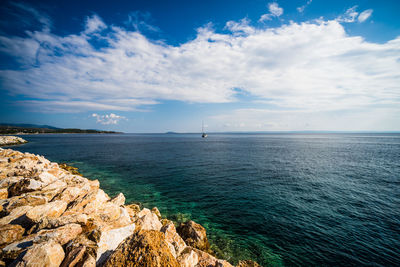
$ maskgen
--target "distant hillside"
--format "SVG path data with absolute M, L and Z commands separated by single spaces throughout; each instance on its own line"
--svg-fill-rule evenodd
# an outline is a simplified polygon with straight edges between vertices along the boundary
M 10 124 L 0 123 L 0 134 L 27 134 L 50 133 L 89 133 L 87 134 L 102 133 L 111 134 L 120 133 L 120 132 L 89 129 L 64 128 L 57 128 L 52 126 L 46 125 L 23 124 Z
M 43 125 L 29 124 L 24 124 L 8 123 L 0 123 L 0 126 L 9 126 L 25 128 L 39 128 L 56 129 L 61 129 L 59 128 L 47 125 Z

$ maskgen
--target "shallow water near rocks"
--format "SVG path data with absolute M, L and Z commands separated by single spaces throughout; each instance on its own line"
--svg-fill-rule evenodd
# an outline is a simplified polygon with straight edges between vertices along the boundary
M 204 140 L 197 134 L 133 134 L 99 135 L 62 134 L 58 135 L 23 135 L 30 143 L 12 148 L 21 151 L 44 155 L 51 161 L 65 162 L 77 167 L 85 177 L 100 180 L 101 186 L 110 196 L 122 191 L 128 202 L 139 202 L 149 209 L 156 205 L 163 215 L 178 222 L 192 219 L 201 224 L 207 229 L 208 236 L 217 255 L 236 263 L 238 259 L 252 259 L 265 266 L 320 265 L 344 265 L 348 266 L 371 265 L 391 266 L 400 264 L 400 134 L 211 134 Z

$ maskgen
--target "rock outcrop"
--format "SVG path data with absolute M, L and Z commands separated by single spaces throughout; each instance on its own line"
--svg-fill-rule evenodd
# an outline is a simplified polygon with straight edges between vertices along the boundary
M 22 138 L 14 136 L 0 136 L 0 146 L 16 145 L 19 144 L 27 143 L 27 141 Z
M 98 180 L 92 181 L 77 174 L 76 168 L 67 168 L 51 162 L 41 156 L 0 148 L 0 265 L 21 266 L 84 266 L 88 267 L 101 266 L 183 266 L 188 267 L 223 266 L 228 267 L 233 266 L 226 261 L 218 259 L 211 255 L 210 247 L 204 227 L 192 221 L 182 224 L 176 229 L 173 222 L 162 217 L 157 208 L 150 209 L 142 208 L 136 204 L 125 205 L 125 196 L 121 193 L 111 199 L 100 187 Z M 239 266 L 260 266 L 250 261 L 242 261 Z

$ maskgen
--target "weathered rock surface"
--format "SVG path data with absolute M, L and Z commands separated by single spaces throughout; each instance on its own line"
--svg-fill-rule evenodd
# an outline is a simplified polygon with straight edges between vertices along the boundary
M 140 230 L 135 233 L 124 241 L 107 260 L 103 266 L 111 267 L 112 266 L 126 266 L 130 267 L 152 266 L 168 266 L 175 267 L 179 266 L 179 263 L 171 253 L 163 235 L 161 232 L 153 230 Z
M 0 146 L 13 145 L 27 143 L 27 141 L 19 137 L 13 136 L 0 136 Z
M 188 245 L 194 248 L 196 248 L 204 251 L 208 251 L 210 247 L 210 245 L 208 241 L 205 228 L 198 224 L 193 221 L 190 221 L 186 223 L 181 223 L 177 229 L 177 231 L 186 243 Z
M 121 193 L 111 199 L 99 186 L 99 180 L 91 181 L 79 175 L 76 168 L 69 166 L 60 167 L 57 163 L 53 163 L 41 156 L 0 148 L 0 266 L 83 266 L 87 267 L 104 266 L 165 266 L 206 267 L 213 266 L 232 267 L 227 261 L 220 260 L 209 254 L 209 245 L 205 229 L 200 225 L 192 221 L 182 224 L 176 229 L 173 222 L 161 217 L 159 210 L 155 206 L 151 211 L 136 204 L 125 205 L 125 196 Z M 260 266 L 250 261 L 241 261 L 239 267 Z
M 25 229 L 19 225 L 7 225 L 9 224 L 0 226 L 0 246 L 4 244 L 7 244 L 15 241 L 21 239 L 25 231 Z
M 258 264 L 258 263 L 251 260 L 242 260 L 238 263 L 237 267 L 260 267 L 262 266 Z
M 38 244 L 31 247 L 33 248 L 28 249 L 25 255 L 23 256 L 22 260 L 15 264 L 18 267 L 44 266 L 45 267 L 55 267 L 60 266 L 63 260 L 65 255 L 63 249 L 61 245 L 55 242 L 50 240 L 49 242 Z

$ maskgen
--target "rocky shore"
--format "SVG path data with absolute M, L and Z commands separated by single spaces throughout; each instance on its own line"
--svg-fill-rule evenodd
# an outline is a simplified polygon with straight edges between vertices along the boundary
M 226 267 L 233 266 L 228 262 L 214 257 L 209 245 L 205 229 L 200 225 L 192 221 L 177 225 L 162 216 L 156 207 L 151 210 L 143 208 L 136 204 L 125 204 L 125 196 L 121 193 L 111 199 L 100 187 L 98 180 L 90 180 L 69 171 L 68 167 L 54 163 L 41 156 L 0 148 L 0 266 L 172 266 L 217 266 Z M 237 265 L 241 267 L 260 265 L 251 261 L 242 261 Z
M 26 143 L 27 143 L 27 141 L 19 137 L 13 136 L 0 136 L 0 146 L 13 145 L 21 144 Z

